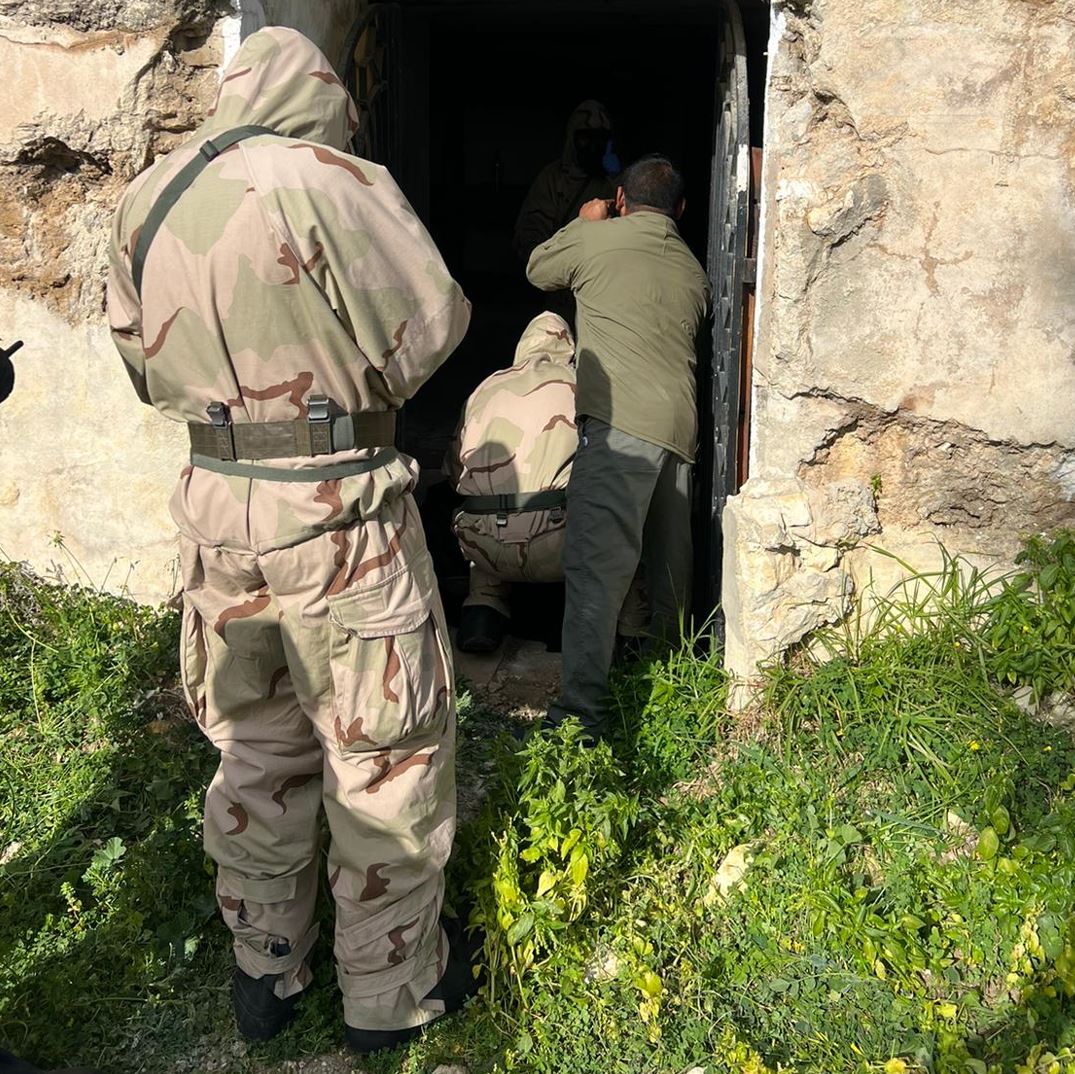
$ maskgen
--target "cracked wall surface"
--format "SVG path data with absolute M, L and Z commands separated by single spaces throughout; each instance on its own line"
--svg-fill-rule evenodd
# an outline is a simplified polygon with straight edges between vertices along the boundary
M 16 355 L 16 388 L 0 411 L 0 556 L 25 561 L 47 574 L 58 564 L 67 577 L 127 590 L 140 599 L 157 601 L 174 588 L 175 531 L 166 504 L 187 449 L 183 430 L 137 402 L 109 338 L 102 308 L 111 215 L 124 186 L 156 157 L 183 142 L 200 122 L 216 90 L 220 65 L 242 34 L 270 21 L 297 26 L 337 53 L 357 0 L 316 3 L 281 0 L 240 5 L 229 0 L 0 0 L 0 229 L 0 344 L 23 338 L 26 347 Z M 58 533 L 71 555 L 55 546 Z
M 184 451 L 180 430 L 137 402 L 108 338 L 103 311 L 103 289 L 112 212 L 123 187 L 155 157 L 183 141 L 198 123 L 216 88 L 220 53 L 219 22 L 232 8 L 215 0 L 0 0 L 0 227 L 0 342 L 21 338 L 26 345 L 16 356 L 16 389 L 0 409 L 0 556 L 26 561 L 45 573 L 58 563 L 67 578 L 129 590 L 144 600 L 167 597 L 173 585 L 174 534 L 165 503 Z M 60 533 L 71 557 L 53 545 Z
M 838 621 L 866 579 L 894 580 L 896 562 L 869 549 L 885 549 L 927 569 L 939 561 L 938 542 L 981 563 L 1009 563 L 1023 534 L 1075 522 L 1075 2 L 1065 0 L 804 0 L 776 10 L 766 125 L 764 261 L 756 348 L 751 478 L 726 509 L 725 603 L 729 665 L 742 677 L 820 624 Z

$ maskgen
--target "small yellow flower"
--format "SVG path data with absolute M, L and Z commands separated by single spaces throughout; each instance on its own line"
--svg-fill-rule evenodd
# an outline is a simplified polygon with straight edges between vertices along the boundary
M 969 748 L 973 751 L 977 751 L 981 749 L 980 743 L 976 740 L 972 740 L 969 744 Z
M 957 1008 L 954 1003 L 946 1002 L 937 1005 L 936 1010 L 937 1014 L 942 1018 L 947 1020 L 951 1020 L 955 1018 L 957 1014 Z
M 1028 625 L 1024 624 L 1022 627 L 1022 632 L 1027 633 L 1029 633 L 1030 629 Z
M 884 1074 L 904 1074 L 907 1070 L 907 1065 L 905 1061 L 899 1058 L 891 1058 L 883 1065 Z
M 1052 751 L 1052 747 L 1048 745 L 1047 744 L 1044 748 L 1043 746 L 1043 752 L 1050 752 Z

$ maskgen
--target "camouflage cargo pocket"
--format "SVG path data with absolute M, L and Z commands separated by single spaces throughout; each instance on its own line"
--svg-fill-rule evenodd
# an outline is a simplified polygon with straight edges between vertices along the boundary
M 204 726 L 206 721 L 206 703 L 207 652 L 204 630 L 204 620 L 189 599 L 184 599 L 180 635 L 180 675 L 184 696 L 192 715 L 199 724 Z
M 335 738 L 341 750 L 359 752 L 396 746 L 415 735 L 440 736 L 449 709 L 451 674 L 444 627 L 431 559 L 424 550 L 415 561 L 372 583 L 358 586 L 327 598 L 332 629 L 330 654 Z

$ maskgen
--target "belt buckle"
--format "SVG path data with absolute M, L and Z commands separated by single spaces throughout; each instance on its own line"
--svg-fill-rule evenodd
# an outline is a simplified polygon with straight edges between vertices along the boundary
M 235 445 L 232 425 L 228 406 L 224 402 L 215 401 L 207 404 L 206 411 L 215 435 L 215 445 L 217 458 L 228 461 L 234 461 L 236 457 Z
M 506 511 L 498 511 L 496 515 L 496 526 L 499 528 L 503 528 L 507 526 L 508 519 L 508 515 Z
M 309 397 L 307 419 L 310 431 L 311 455 L 328 454 L 333 452 L 331 428 L 330 401 L 328 397 L 323 395 L 313 395 Z

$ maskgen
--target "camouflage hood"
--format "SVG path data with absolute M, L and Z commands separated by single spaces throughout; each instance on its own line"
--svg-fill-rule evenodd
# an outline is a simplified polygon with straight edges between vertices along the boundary
M 543 355 L 555 362 L 565 365 L 573 363 L 575 358 L 575 342 L 568 324 L 562 317 L 547 311 L 540 314 L 531 321 L 525 330 L 516 348 L 513 363 L 514 367 L 522 366 L 536 356 Z
M 611 119 L 604 105 L 594 100 L 585 100 L 577 107 L 568 120 L 562 157 L 562 166 L 567 170 L 581 172 L 574 142 L 575 131 L 587 129 L 611 129 Z
M 279 135 L 319 143 L 339 150 L 347 150 L 352 136 L 358 127 L 357 112 L 352 100 L 327 58 L 316 46 L 299 32 L 285 27 L 267 27 L 256 32 L 245 40 L 224 74 L 217 99 L 199 133 L 205 135 L 244 125 L 268 126 Z

